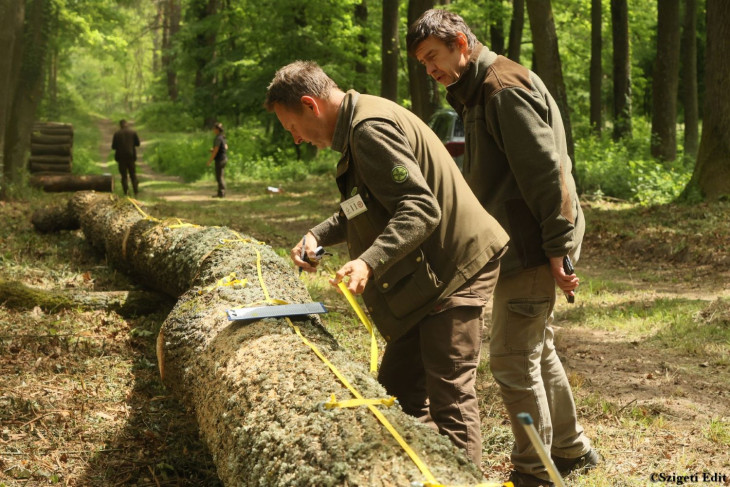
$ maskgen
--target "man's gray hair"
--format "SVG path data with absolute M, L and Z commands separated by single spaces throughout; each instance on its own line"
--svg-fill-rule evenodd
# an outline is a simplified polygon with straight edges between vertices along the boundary
M 328 97 L 333 90 L 338 89 L 336 84 L 321 68 L 315 61 L 296 61 L 279 69 L 268 87 L 264 106 L 269 111 L 273 111 L 275 103 L 293 111 L 300 112 L 303 108 L 301 102 L 301 96 L 315 96 L 323 99 Z
M 475 36 L 462 18 L 457 14 L 441 9 L 430 9 L 423 13 L 410 27 L 406 36 L 407 50 L 409 55 L 414 56 L 419 44 L 430 36 L 432 36 L 444 42 L 451 51 L 455 45 L 455 41 L 459 32 L 463 33 L 466 37 L 469 51 L 473 50 L 477 40 Z

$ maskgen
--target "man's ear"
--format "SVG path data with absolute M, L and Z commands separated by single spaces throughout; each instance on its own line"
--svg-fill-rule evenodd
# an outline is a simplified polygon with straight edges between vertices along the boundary
M 469 48 L 468 43 L 467 36 L 462 32 L 457 32 L 456 35 L 455 41 L 454 41 L 459 50 L 463 53 L 467 53 Z
M 300 98 L 301 102 L 305 109 L 311 109 L 314 115 L 319 115 L 320 112 L 320 108 L 317 101 L 314 97 L 305 95 Z

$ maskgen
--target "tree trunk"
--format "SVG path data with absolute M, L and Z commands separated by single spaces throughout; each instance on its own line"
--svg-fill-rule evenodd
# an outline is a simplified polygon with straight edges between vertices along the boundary
M 663 0 L 658 3 L 657 51 L 652 80 L 652 120 L 651 155 L 664 161 L 672 161 L 676 159 L 676 113 L 679 73 L 680 17 L 680 7 L 679 0 Z
M 502 0 L 489 0 L 487 4 L 488 16 L 489 20 L 490 50 L 500 55 L 505 55 L 504 16 Z
M 362 0 L 354 6 L 354 21 L 359 30 L 357 37 L 357 49 L 358 55 L 355 61 L 355 71 L 356 75 L 354 85 L 354 89 L 362 93 L 367 93 L 367 83 L 366 79 L 367 71 L 367 67 L 365 63 L 368 53 L 368 40 L 366 31 L 368 19 L 368 10 L 366 0 Z
M 507 57 L 512 60 L 519 63 L 520 61 L 522 37 L 524 25 L 524 0 L 512 0 L 513 8 L 510 26 L 508 52 Z
M 698 88 L 697 71 L 697 0 L 685 0 L 685 7 L 681 46 L 681 94 L 684 116 L 684 155 L 692 159 L 696 159 L 699 140 Z
M 21 51 L 13 54 L 14 58 L 18 54 L 17 58 L 20 63 L 20 71 L 5 134 L 3 175 L 6 184 L 2 185 L 4 191 L 7 183 L 12 184 L 19 182 L 25 156 L 30 140 L 30 135 L 44 85 L 45 58 L 48 42 L 48 27 L 50 18 L 48 0 L 32 0 L 26 13 L 26 19 Z
M 211 129 L 216 120 L 215 113 L 216 105 L 215 101 L 216 77 L 206 66 L 215 61 L 216 55 L 215 45 L 217 28 L 210 24 L 206 29 L 198 28 L 198 33 L 195 37 L 195 60 L 196 64 L 194 97 L 203 117 L 203 128 Z M 194 0 L 190 8 L 194 9 L 195 20 L 200 23 L 204 23 L 208 18 L 216 14 L 218 9 L 218 0 Z
M 415 58 L 408 56 L 407 63 L 408 67 L 409 83 L 412 106 L 411 110 L 424 121 L 428 120 L 440 104 L 438 85 L 427 73 L 424 66 L 419 63 Z M 408 5 L 408 26 L 417 20 L 420 15 L 427 10 L 434 7 L 435 0 L 409 0 Z
M 632 131 L 631 84 L 630 55 L 628 12 L 627 0 L 611 0 L 612 31 L 613 37 L 613 94 L 614 116 L 613 139 L 618 140 L 624 138 L 631 138 Z
M 61 174 L 34 174 L 30 180 L 31 186 L 41 188 L 46 192 L 69 192 L 82 191 L 113 192 L 114 188 L 114 178 L 110 175 L 83 175 Z
M 32 309 L 37 306 L 48 312 L 56 312 L 63 309 L 75 309 L 80 308 L 86 310 L 102 309 L 116 312 L 123 316 L 128 316 L 149 314 L 166 308 L 171 310 L 173 303 L 169 297 L 155 292 L 143 291 L 114 291 L 100 292 L 65 289 L 61 290 L 46 290 L 27 286 L 22 283 L 14 281 L 7 281 L 0 278 L 0 302 L 6 307 L 13 309 Z
M 381 96 L 396 102 L 398 97 L 399 45 L 399 37 L 398 33 L 399 21 L 399 0 L 383 0 L 382 23 L 382 45 L 381 52 L 382 60 L 381 83 Z
M 574 146 L 567 94 L 563 77 L 556 30 L 550 0 L 526 0 L 527 9 L 533 38 L 534 51 L 537 59 L 537 73 L 543 81 L 558 105 L 565 130 L 568 154 L 573 162 L 573 175 L 576 179 L 575 169 L 576 163 L 574 155 Z
M 591 50 L 590 73 L 590 124 L 595 133 L 600 135 L 602 128 L 602 20 L 602 0 L 592 0 L 591 5 Z
M 175 36 L 180 29 L 181 11 L 180 0 L 165 0 L 164 21 L 161 63 L 166 75 L 166 80 L 168 96 L 171 101 L 176 101 L 178 97 L 178 88 L 177 73 L 172 64 L 172 55 L 173 43 Z
M 244 322 L 228 322 L 225 310 L 277 298 L 292 303 L 312 300 L 290 265 L 269 248 L 223 227 L 172 226 L 149 218 L 129 202 L 98 194 L 80 193 L 71 198 L 71 206 L 80 219 L 85 236 L 94 247 L 105 250 L 108 262 L 158 290 L 180 299 L 164 323 L 158 339 L 158 358 L 166 387 L 196 414 L 202 438 L 208 445 L 223 484 L 232 486 L 261 484 L 263 478 L 268 486 L 311 485 L 361 485 L 376 486 L 405 485 L 426 479 L 393 438 L 366 407 L 326 409 L 319 406 L 334 394 L 338 400 L 349 399 L 351 394 L 301 337 L 316 347 L 365 398 L 385 398 L 385 392 L 363 366 L 353 361 L 326 331 L 315 316 L 294 323 L 274 318 Z M 436 482 L 447 484 L 475 484 L 481 479 L 480 471 L 446 439 L 396 408 L 376 406 L 431 470 Z M 248 282 L 234 286 L 215 284 L 232 273 Z
M 705 96 L 702 134 L 695 169 L 689 189 L 698 188 L 702 197 L 708 200 L 727 199 L 730 195 L 730 91 L 728 87 L 730 83 L 730 72 L 727 68 L 727 54 L 730 50 L 730 3 L 725 0 L 707 0 L 707 47 L 705 59 Z

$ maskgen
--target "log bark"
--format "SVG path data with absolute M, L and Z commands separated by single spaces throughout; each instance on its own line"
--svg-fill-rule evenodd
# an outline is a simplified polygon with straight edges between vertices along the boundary
M 32 154 L 29 158 L 29 163 L 54 164 L 72 164 L 72 156 L 46 155 L 38 156 Z
M 32 129 L 36 132 L 43 135 L 60 136 L 71 137 L 69 138 L 73 139 L 73 131 L 69 129 L 63 128 L 58 128 L 50 127 L 48 128 L 44 128 Z
M 35 210 L 31 217 L 31 221 L 36 231 L 43 233 L 57 232 L 63 230 L 75 230 L 80 228 L 80 223 L 77 216 L 69 203 L 70 197 L 58 203 Z
M 72 167 L 70 162 L 65 164 L 61 163 L 41 163 L 29 161 L 29 171 L 32 173 L 71 173 Z M 82 188 L 85 189 L 92 189 L 90 188 Z
M 64 144 L 69 145 L 73 144 L 73 140 L 72 135 L 68 134 L 60 135 L 47 135 L 43 134 L 39 131 L 38 131 L 31 134 L 31 144 Z
M 323 410 L 318 406 L 334 393 L 339 400 L 353 397 L 285 319 L 267 319 L 250 322 L 228 322 L 224 310 L 267 300 L 267 296 L 289 302 L 309 302 L 311 298 L 289 264 L 271 249 L 227 228 L 187 226 L 152 219 L 126 199 L 92 193 L 76 193 L 69 203 L 79 217 L 85 237 L 94 247 L 105 250 L 108 262 L 157 290 L 180 299 L 164 323 L 158 341 L 158 353 L 166 387 L 196 414 L 202 437 L 209 447 L 223 483 L 230 486 L 247 485 L 388 486 L 428 480 L 370 411 L 364 407 Z M 437 481 L 446 484 L 473 484 L 481 481 L 481 473 L 451 442 L 396 408 L 382 408 L 382 413 L 427 466 Z M 386 398 L 385 391 L 363 366 L 343 351 L 315 316 L 296 322 L 299 331 L 349 380 L 364 398 Z M 249 283 L 237 286 L 215 286 L 216 282 L 232 273 Z M 261 286 L 257 269 L 261 268 Z
M 32 143 L 30 148 L 31 154 L 36 155 L 58 155 L 67 156 L 71 154 L 72 146 L 71 144 L 36 144 Z
M 90 310 L 103 309 L 116 312 L 123 316 L 145 315 L 162 310 L 168 310 L 172 308 L 173 303 L 169 297 L 160 293 L 140 290 L 94 292 L 75 290 L 46 290 L 27 286 L 20 282 L 0 279 L 0 302 L 3 306 L 15 309 L 32 309 L 37 306 L 47 312 L 53 312 L 63 309 L 77 309 Z
M 109 193 L 114 192 L 114 180 L 113 176 L 108 174 L 102 175 L 85 175 L 63 174 L 33 174 L 30 179 L 31 186 L 41 188 L 47 192 L 60 192 L 93 191 Z
M 41 128 L 64 129 L 69 131 L 73 131 L 73 125 L 70 123 L 59 122 L 45 121 L 36 121 L 33 125 L 34 129 L 36 128 L 41 129 Z

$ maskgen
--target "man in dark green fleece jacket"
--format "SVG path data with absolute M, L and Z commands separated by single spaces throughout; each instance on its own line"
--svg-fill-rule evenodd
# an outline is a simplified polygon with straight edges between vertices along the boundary
M 579 280 L 574 274 L 566 275 L 563 269 L 563 257 L 568 256 L 577 261 L 585 225 L 567 153 L 565 135 L 558 107 L 538 76 L 522 66 L 491 51 L 478 42 L 462 18 L 451 12 L 433 9 L 426 12 L 410 27 L 407 37 L 408 51 L 424 65 L 429 75 L 447 88 L 447 98 L 463 119 L 465 130 L 464 176 L 481 203 L 510 234 L 510 246 L 502 261 L 499 279 L 495 290 L 490 348 L 490 364 L 511 418 L 515 442 L 511 458 L 515 468 L 510 479 L 517 486 L 551 485 L 546 469 L 516 417 L 519 412 L 530 412 L 541 437 L 562 473 L 595 466 L 599 458 L 578 423 L 572 393 L 564 369 L 554 349 L 552 322 L 557 287 L 572 297 Z
M 499 268 L 499 260 L 508 239 L 503 229 L 478 202 L 436 135 L 416 116 L 391 101 L 351 91 L 343 92 L 314 62 L 297 61 L 278 70 L 268 89 L 265 107 L 276 114 L 285 129 L 291 132 L 295 143 L 309 142 L 320 148 L 330 147 L 343 154 L 337 166 L 336 181 L 341 194 L 340 210 L 330 218 L 310 230 L 290 254 L 295 264 L 308 271 L 316 269 L 300 258 L 302 247 L 311 257 L 317 245 L 328 246 L 345 241 L 352 259 L 339 269 L 331 282 L 335 286 L 346 277 L 349 290 L 362 296 L 372 317 L 387 343 L 378 377 L 389 393 L 397 397 L 404 410 L 445 434 L 478 465 L 481 458 L 481 436 L 475 381 L 479 357 L 484 306 L 492 294 Z

